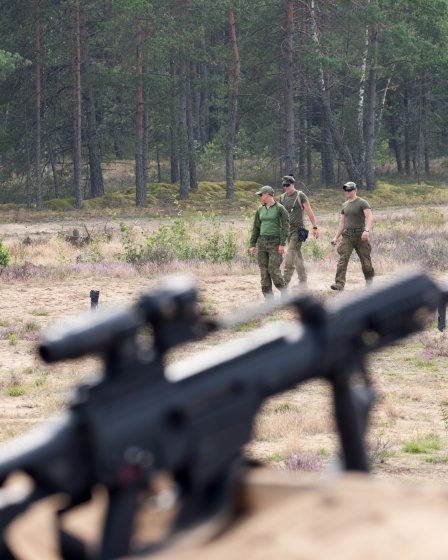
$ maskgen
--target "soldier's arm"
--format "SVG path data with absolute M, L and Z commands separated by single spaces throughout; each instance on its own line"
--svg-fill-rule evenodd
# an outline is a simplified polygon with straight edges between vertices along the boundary
M 345 217 L 342 211 L 339 218 L 339 222 L 337 230 L 335 235 L 331 242 L 331 244 L 335 245 L 340 237 L 344 230 L 345 224 Z
M 281 205 L 279 205 L 280 213 L 279 211 L 280 227 L 280 246 L 285 246 L 288 235 L 289 227 L 289 215 L 287 210 Z
M 316 239 L 318 237 L 317 222 L 313 211 L 309 202 L 308 201 L 303 203 L 303 207 L 312 225 L 313 229 L 313 235 Z
M 362 234 L 362 239 L 367 240 L 369 239 L 369 233 L 370 233 L 373 221 L 373 216 L 371 208 L 367 208 L 363 210 L 365 218 L 365 228 Z
M 253 225 L 252 232 L 250 240 L 250 248 L 254 248 L 257 242 L 260 232 L 260 222 L 259 213 L 258 208 L 255 214 Z

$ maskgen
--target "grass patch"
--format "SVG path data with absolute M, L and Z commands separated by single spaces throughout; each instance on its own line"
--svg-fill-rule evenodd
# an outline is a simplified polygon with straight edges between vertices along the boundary
M 434 434 L 429 434 L 417 437 L 403 444 L 402 449 L 404 452 L 414 454 L 424 454 L 440 450 L 442 446 L 441 439 L 438 435 Z
M 7 395 L 11 397 L 17 397 L 25 395 L 27 393 L 27 389 L 25 386 L 21 385 L 16 385 L 18 386 L 13 386 L 8 388 L 7 391 Z
M 34 309 L 30 311 L 30 314 L 33 316 L 40 317 L 44 317 L 49 316 L 49 312 L 39 309 Z
M 243 332 L 249 332 L 261 326 L 261 320 L 251 320 L 253 321 L 248 321 L 240 324 L 232 328 L 232 332 L 238 333 Z
M 9 331 L 9 332 L 6 333 L 5 337 L 8 342 L 9 345 L 12 346 L 16 346 L 18 343 L 18 337 L 17 333 Z
M 272 463 L 279 463 L 285 461 L 285 457 L 286 458 L 284 454 L 280 452 L 276 452 L 278 453 L 274 453 L 266 457 L 266 461 Z
M 290 411 L 294 411 L 298 409 L 295 405 L 291 405 L 291 404 L 286 402 L 284 403 L 279 403 L 274 406 L 274 412 L 277 414 L 282 414 Z

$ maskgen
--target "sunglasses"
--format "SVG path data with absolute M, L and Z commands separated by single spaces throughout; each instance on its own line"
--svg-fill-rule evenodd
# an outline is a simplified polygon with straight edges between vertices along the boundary
M 342 189 L 346 192 L 350 192 L 356 190 L 352 188 L 344 188 Z

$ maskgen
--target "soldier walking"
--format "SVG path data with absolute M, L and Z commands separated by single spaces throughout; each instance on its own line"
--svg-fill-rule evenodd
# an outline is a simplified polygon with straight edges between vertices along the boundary
M 362 269 L 367 286 L 371 284 L 375 273 L 372 265 L 371 256 L 371 246 L 369 240 L 373 219 L 372 211 L 368 202 L 357 196 L 357 185 L 353 182 L 349 181 L 342 186 L 345 192 L 346 202 L 343 204 L 340 216 L 338 228 L 334 238 L 332 239 L 331 244 L 335 246 L 342 234 L 342 240 L 338 248 L 339 259 L 335 278 L 335 282 L 331 285 L 331 289 L 339 291 L 343 290 L 346 282 L 346 273 L 349 260 L 354 249 L 360 260 Z
M 262 204 L 260 205 L 255 214 L 250 242 L 249 254 L 254 255 L 258 249 L 258 263 L 261 275 L 261 289 L 265 298 L 273 295 L 272 283 L 279 290 L 283 289 L 285 285 L 280 269 L 285 251 L 286 240 L 288 233 L 289 218 L 286 209 L 274 199 L 274 191 L 272 187 L 268 186 L 263 186 L 256 194 L 260 196 Z
M 280 198 L 280 203 L 287 209 L 289 216 L 289 228 L 287 250 L 285 258 L 284 274 L 283 276 L 286 288 L 289 284 L 296 269 L 300 285 L 306 285 L 307 281 L 307 275 L 301 251 L 302 242 L 299 238 L 298 233 L 299 228 L 304 228 L 304 220 L 303 211 L 305 211 L 312 225 L 313 238 L 317 239 L 319 235 L 315 216 L 307 197 L 302 191 L 295 190 L 295 179 L 291 174 L 282 178 L 282 184 L 285 191 Z

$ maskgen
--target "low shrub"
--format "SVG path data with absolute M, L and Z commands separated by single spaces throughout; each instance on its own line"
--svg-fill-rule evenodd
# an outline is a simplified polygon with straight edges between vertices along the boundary
M 9 250 L 3 245 L 3 238 L 4 237 L 0 236 L 0 267 L 4 267 L 8 265 L 10 261 L 11 257 Z

